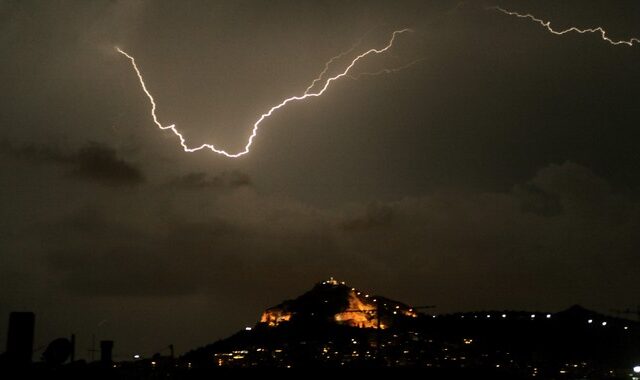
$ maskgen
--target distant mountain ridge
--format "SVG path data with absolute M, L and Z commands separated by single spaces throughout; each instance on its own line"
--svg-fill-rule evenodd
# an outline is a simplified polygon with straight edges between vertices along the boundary
M 182 358 L 195 368 L 228 367 L 298 367 L 313 368 L 364 367 L 409 367 L 444 371 L 473 370 L 471 374 L 481 373 L 500 378 L 555 378 L 559 374 L 581 378 L 628 378 L 630 369 L 640 361 L 640 323 L 626 319 L 609 316 L 575 305 L 561 312 L 498 310 L 429 315 L 418 312 L 417 308 L 379 295 L 370 295 L 333 278 L 318 283 L 309 291 L 294 299 L 284 301 L 264 311 L 255 326 L 238 332 L 230 337 L 189 352 Z

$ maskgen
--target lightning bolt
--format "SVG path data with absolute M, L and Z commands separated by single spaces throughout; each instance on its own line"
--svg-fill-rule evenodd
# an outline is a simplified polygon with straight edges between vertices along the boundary
M 305 94 L 310 92 L 313 87 L 320 81 L 321 81 L 324 76 L 327 72 L 332 64 L 334 62 L 347 55 L 353 51 L 357 45 L 357 44 L 350 48 L 351 49 L 346 50 L 335 56 L 325 63 L 324 69 L 321 71 L 317 78 L 314 79 L 309 86 L 305 89 Z
M 425 60 L 427 58 L 421 58 L 412 61 L 403 65 L 393 68 L 385 68 L 378 71 L 372 72 L 362 72 L 355 74 L 349 74 L 348 76 L 350 79 L 357 80 L 363 77 L 377 76 L 379 75 L 396 73 L 400 71 L 404 70 L 416 64 Z
M 174 124 L 164 126 L 159 121 L 156 114 L 157 105 L 153 97 L 147 88 L 140 70 L 136 63 L 135 58 L 118 47 L 114 49 L 129 60 L 138 78 L 141 88 L 148 98 L 151 105 L 151 115 L 154 123 L 160 130 L 170 130 L 179 140 L 184 151 L 189 153 L 199 151 L 204 149 L 208 149 L 215 153 L 231 158 L 237 158 L 249 153 L 251 147 L 258 133 L 261 123 L 275 112 L 290 103 L 316 97 L 322 96 L 332 83 L 348 75 L 354 66 L 361 60 L 370 55 L 377 55 L 385 52 L 390 49 L 393 45 L 397 36 L 412 31 L 409 29 L 403 29 L 394 31 L 385 46 L 381 48 L 372 48 L 356 56 L 346 68 L 341 72 L 325 80 L 323 85 L 317 91 L 312 91 L 316 84 L 321 81 L 332 63 L 350 53 L 356 46 L 330 59 L 325 65 L 323 71 L 311 83 L 302 95 L 292 96 L 283 100 L 278 104 L 273 106 L 266 112 L 261 115 L 254 124 L 244 149 L 236 153 L 230 153 L 222 149 L 217 148 L 212 144 L 203 144 L 199 146 L 191 147 L 188 146 L 185 139 Z
M 613 45 L 627 45 L 631 47 L 635 44 L 640 43 L 640 39 L 634 37 L 627 40 L 613 40 L 607 36 L 606 31 L 601 27 L 581 29 L 576 27 L 572 27 L 562 30 L 556 30 L 551 27 L 551 22 L 539 19 L 530 14 L 522 14 L 512 11 L 507 10 L 498 6 L 486 8 L 489 10 L 495 10 L 510 16 L 514 16 L 520 18 L 529 19 L 539 24 L 545 28 L 551 33 L 557 35 L 563 35 L 572 32 L 581 33 L 579 34 L 593 33 L 600 34 L 601 39 Z

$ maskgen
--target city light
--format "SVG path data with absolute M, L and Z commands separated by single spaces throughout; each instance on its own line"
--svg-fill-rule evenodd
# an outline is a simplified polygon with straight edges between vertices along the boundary
M 492 356 L 489 338 L 483 335 L 483 331 L 491 335 L 491 330 L 506 328 L 509 332 L 513 327 L 532 329 L 544 337 L 550 326 L 561 326 L 586 321 L 594 325 L 609 326 L 609 321 L 603 316 L 592 313 L 597 320 L 580 317 L 570 322 L 562 318 L 555 318 L 553 313 L 488 311 L 464 314 L 439 315 L 447 325 L 453 322 L 452 317 L 480 321 L 484 318 L 486 322 L 468 332 L 474 335 L 459 335 L 460 331 L 453 331 L 456 340 L 437 343 L 426 333 L 419 333 L 414 330 L 402 331 L 374 331 L 373 329 L 386 330 L 390 328 L 377 319 L 377 315 L 384 306 L 385 317 L 392 317 L 389 323 L 392 327 L 399 316 L 411 316 L 416 309 L 392 300 L 379 299 L 379 304 L 373 304 L 374 296 L 367 298 L 364 292 L 357 296 L 358 290 L 331 279 L 323 283 L 331 285 L 314 289 L 316 302 L 323 307 L 329 297 L 325 292 L 333 292 L 332 286 L 344 287 L 346 302 L 342 310 L 334 314 L 333 321 L 339 325 L 363 329 L 368 329 L 337 343 L 334 339 L 322 342 L 319 347 L 305 337 L 300 337 L 299 343 L 306 345 L 311 351 L 314 359 L 328 365 L 337 365 L 347 367 L 382 358 L 391 360 L 392 366 L 410 366 L 418 362 L 427 367 L 439 367 L 432 360 L 448 360 L 453 365 L 460 360 L 460 367 L 475 366 L 470 362 L 477 360 L 496 369 L 511 370 L 519 366 L 526 369 L 530 376 L 539 377 L 541 368 L 511 356 L 509 352 L 504 352 L 504 356 Z M 288 349 L 266 345 L 260 336 L 260 327 L 255 332 L 253 326 L 246 326 L 240 330 L 245 331 L 244 340 L 232 349 L 214 353 L 209 358 L 211 366 L 224 367 L 240 367 L 273 366 L 283 368 L 289 365 L 297 366 Z M 286 301 L 285 303 L 265 310 L 257 326 L 277 327 L 281 323 L 293 321 L 305 311 L 295 306 L 295 301 Z M 587 362 L 570 359 L 559 367 L 547 367 L 543 370 L 567 376 L 572 376 L 591 367 Z M 134 362 L 152 371 L 164 370 L 166 361 L 156 359 L 155 354 L 153 358 Z M 636 366 L 628 365 L 627 373 L 630 378 L 638 378 L 640 363 Z M 611 329 L 587 329 L 589 334 L 603 334 Z M 423 348 L 424 344 L 436 349 L 427 357 Z M 631 325 L 613 323 L 616 328 L 627 329 Z M 511 322 L 503 327 L 499 320 L 505 320 L 509 316 Z M 403 357 L 393 357 L 392 352 L 401 352 Z M 610 366 L 605 372 L 615 374 Z M 491 325 L 490 329 L 481 326 L 487 323 Z M 497 326 L 490 323 L 492 319 L 496 319 Z M 138 360 L 142 356 L 135 353 L 134 358 Z M 424 317 L 437 318 L 432 313 Z M 251 342 L 257 332 L 258 340 Z M 314 312 L 308 312 L 312 317 Z

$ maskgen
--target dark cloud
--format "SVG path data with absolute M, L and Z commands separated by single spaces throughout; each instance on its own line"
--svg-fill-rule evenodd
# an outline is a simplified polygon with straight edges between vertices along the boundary
M 224 172 L 216 175 L 209 175 L 206 173 L 200 172 L 187 174 L 170 181 L 170 185 L 185 189 L 210 189 L 214 190 L 225 189 L 232 189 L 245 186 L 251 186 L 252 184 L 250 177 L 246 174 L 238 171 L 232 171 L 228 172 Z
M 69 157 L 65 163 L 72 167 L 70 174 L 77 178 L 89 180 L 115 186 L 122 185 L 135 185 L 145 181 L 141 171 L 131 163 L 117 157 L 115 150 L 97 143 L 91 143 Z
M 380 204 L 379 201 L 368 205 L 361 215 L 354 216 L 342 223 L 343 228 L 348 231 L 366 230 L 372 228 L 381 227 L 385 227 L 392 221 L 393 215 L 393 209 L 387 205 Z
M 558 309 L 577 302 L 603 310 L 636 304 L 640 217 L 638 164 L 640 79 L 638 47 L 611 46 L 592 34 L 552 35 L 533 22 L 487 11 L 477 2 L 406 0 L 236 2 L 232 1 L 96 1 L 90 2 L 0 2 L 0 79 L 4 97 L 0 105 L 4 159 L 0 161 L 0 283 L 0 327 L 10 310 L 35 309 L 44 336 L 55 337 L 84 325 L 78 339 L 92 335 L 98 321 L 128 321 L 108 332 L 122 350 L 164 346 L 175 338 L 180 350 L 207 343 L 255 321 L 261 309 L 306 290 L 312 282 L 332 275 L 353 284 L 410 303 L 439 305 L 439 311 L 497 308 Z M 278 101 L 302 93 L 331 57 L 361 41 L 352 53 L 384 45 L 392 29 L 408 27 L 415 31 L 399 37 L 390 52 L 363 60 L 354 68 L 359 74 L 422 59 L 402 72 L 333 82 L 322 97 L 291 103 L 265 120 L 247 155 L 233 160 L 206 151 L 185 153 L 172 131 L 155 128 L 146 97 L 128 60 L 113 50 L 116 44 L 134 56 L 157 103 L 157 118 L 163 125 L 176 124 L 190 147 L 207 142 L 227 151 L 242 149 L 256 119 Z M 558 26 L 602 26 L 619 38 L 638 35 L 638 2 L 520 1 L 503 0 L 500 6 L 532 12 Z
M 244 220 L 234 223 L 212 220 L 205 223 L 194 223 L 181 220 L 164 221 L 151 233 L 140 233 L 138 227 L 129 220 L 111 220 L 89 210 L 84 210 L 70 219 L 45 228 L 47 246 L 60 248 L 46 252 L 46 263 L 59 277 L 58 285 L 70 293 L 88 296 L 150 297 L 184 296 L 202 294 L 218 297 L 233 297 L 220 290 L 228 283 L 236 283 L 235 290 L 249 291 L 257 279 L 267 282 L 271 275 L 264 267 L 278 268 L 289 275 L 296 263 L 309 265 L 315 261 L 304 258 L 310 254 L 317 256 L 319 264 L 321 255 L 330 254 L 328 248 L 314 231 L 286 232 L 286 244 L 273 243 L 284 238 L 284 231 L 277 228 L 273 230 L 265 223 L 253 228 L 243 227 Z M 291 257 L 294 251 L 301 256 L 297 259 Z M 306 245 L 311 241 L 315 241 L 314 248 Z
M 6 150 L 18 157 L 39 163 L 60 165 L 66 169 L 66 173 L 69 177 L 84 180 L 95 182 L 110 186 L 133 186 L 144 182 L 144 177 L 142 171 L 132 163 L 118 157 L 117 152 L 112 148 L 102 143 L 91 142 L 76 150 L 69 151 L 57 147 L 42 145 L 26 145 L 19 147 L 13 147 L 9 144 L 5 143 Z
M 583 166 L 568 162 L 543 168 L 531 179 L 509 191 L 477 194 L 439 193 L 384 203 L 376 202 L 339 212 L 320 209 L 291 200 L 259 195 L 251 190 L 212 197 L 208 202 L 192 204 L 160 186 L 157 193 L 171 216 L 151 206 L 156 202 L 151 198 L 123 199 L 123 204 L 95 209 L 81 209 L 70 218 L 44 228 L 48 262 L 51 269 L 60 274 L 60 285 L 74 293 L 97 296 L 147 296 L 204 294 L 214 297 L 226 297 L 225 284 L 234 283 L 237 292 L 264 292 L 252 288 L 256 282 L 269 283 L 274 273 L 290 279 L 281 283 L 303 288 L 311 281 L 331 275 L 384 288 L 403 288 L 405 281 L 427 281 L 442 292 L 442 296 L 431 294 L 431 289 L 417 286 L 405 291 L 408 297 L 417 300 L 432 298 L 445 308 L 455 308 L 456 301 L 445 298 L 465 291 L 459 285 L 478 287 L 475 305 L 516 306 L 552 290 L 565 287 L 567 282 L 575 283 L 570 293 L 559 293 L 552 307 L 561 307 L 574 301 L 572 297 L 603 303 L 624 300 L 616 292 L 635 286 L 632 276 L 622 275 L 598 296 L 591 293 L 591 281 L 603 281 L 612 273 L 640 264 L 633 252 L 638 245 L 632 232 L 640 227 L 640 209 L 634 200 L 616 193 L 599 177 Z M 141 213 L 123 218 L 120 208 L 134 202 Z M 614 250 L 619 261 L 608 261 L 606 256 Z M 596 204 L 584 200 L 598 198 Z
M 541 189 L 534 184 L 528 183 L 529 184 L 519 185 L 514 188 L 514 192 L 521 200 L 521 206 L 523 211 L 538 214 L 542 216 L 552 216 L 560 214 L 562 211 L 562 207 L 560 201 L 559 196 L 555 194 L 550 194 Z

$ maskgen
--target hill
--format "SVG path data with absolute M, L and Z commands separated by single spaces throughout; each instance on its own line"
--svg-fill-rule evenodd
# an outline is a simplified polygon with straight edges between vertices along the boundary
M 604 315 L 576 305 L 557 313 L 534 311 L 481 311 L 439 315 L 428 315 L 407 304 L 377 295 L 371 295 L 330 278 L 317 284 L 311 290 L 292 300 L 285 301 L 264 311 L 253 329 L 240 331 L 228 338 L 189 352 L 183 358 L 196 368 L 227 367 L 297 367 L 335 368 L 352 367 L 412 367 L 435 371 L 488 371 L 495 376 L 553 378 L 562 375 L 585 378 L 627 378 L 640 358 L 640 325 L 636 322 Z

